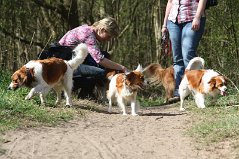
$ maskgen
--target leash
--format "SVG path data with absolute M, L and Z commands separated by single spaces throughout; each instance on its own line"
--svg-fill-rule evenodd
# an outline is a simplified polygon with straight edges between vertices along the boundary
M 161 40 L 161 47 L 165 55 L 169 56 L 170 54 L 171 56 L 172 50 L 172 46 L 171 42 L 169 38 L 169 33 L 167 32 L 163 34 Z

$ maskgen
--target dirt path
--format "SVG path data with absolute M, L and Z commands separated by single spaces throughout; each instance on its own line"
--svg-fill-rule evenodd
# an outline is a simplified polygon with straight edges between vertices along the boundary
M 191 125 L 190 114 L 178 112 L 178 106 L 170 106 L 162 108 L 141 109 L 143 115 L 134 117 L 129 115 L 125 117 L 118 113 L 118 107 L 114 108 L 114 114 L 106 114 L 107 107 L 101 107 L 95 111 L 88 110 L 85 118 L 78 119 L 74 120 L 69 123 L 55 127 L 46 127 L 34 129 L 21 130 L 16 132 L 11 132 L 4 136 L 5 140 L 10 142 L 5 143 L 2 148 L 7 150 L 5 155 L 0 157 L 4 159 L 26 159 L 30 158 L 39 159 L 134 159 L 191 159 L 226 158 L 225 154 L 221 153 L 203 150 L 197 150 L 192 139 L 184 135 L 185 130 Z

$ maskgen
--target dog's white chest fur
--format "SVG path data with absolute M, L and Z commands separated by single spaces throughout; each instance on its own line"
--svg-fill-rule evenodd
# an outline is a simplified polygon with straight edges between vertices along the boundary
M 139 104 L 136 100 L 137 93 L 136 91 L 132 91 L 124 82 L 121 90 L 118 90 L 117 85 L 117 79 L 118 75 L 116 75 L 111 79 L 110 83 L 109 88 L 108 94 L 107 92 L 107 97 L 109 101 L 109 107 L 108 112 L 112 112 L 112 103 L 118 102 L 117 103 L 122 110 L 123 111 L 123 115 L 127 115 L 126 110 L 126 104 L 128 104 L 128 102 L 131 106 L 131 111 L 132 115 L 137 115 L 137 112 L 139 108 Z

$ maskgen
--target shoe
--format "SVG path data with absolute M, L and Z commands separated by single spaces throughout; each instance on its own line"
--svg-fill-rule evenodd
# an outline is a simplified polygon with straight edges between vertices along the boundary
M 175 97 L 169 99 L 168 102 L 171 103 L 176 103 L 180 101 L 180 97 L 179 96 L 175 96 Z
M 96 97 L 93 93 L 82 91 L 78 94 L 78 99 L 82 99 L 82 100 L 86 99 L 89 100 L 93 100 L 94 101 L 98 99 Z

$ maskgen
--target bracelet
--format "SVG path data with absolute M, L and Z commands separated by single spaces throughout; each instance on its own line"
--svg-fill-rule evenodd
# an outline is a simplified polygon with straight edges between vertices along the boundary
M 162 28 L 167 28 L 167 26 L 166 25 L 162 25 Z

